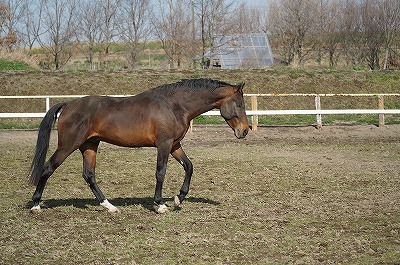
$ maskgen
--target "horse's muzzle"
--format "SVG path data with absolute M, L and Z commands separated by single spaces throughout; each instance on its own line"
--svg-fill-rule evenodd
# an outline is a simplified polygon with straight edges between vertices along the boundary
M 248 133 L 248 129 L 244 129 L 242 130 L 239 128 L 238 127 L 235 131 L 235 135 L 238 139 L 242 139 L 242 138 L 246 137 L 246 136 Z

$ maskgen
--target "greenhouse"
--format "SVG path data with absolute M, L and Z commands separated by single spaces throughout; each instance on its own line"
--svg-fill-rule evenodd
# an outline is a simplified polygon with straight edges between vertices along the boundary
M 208 60 L 209 67 L 220 67 L 226 69 L 249 68 L 264 68 L 273 65 L 273 55 L 266 34 L 238 34 L 236 35 L 228 35 L 214 38 L 214 48 L 209 50 L 205 55 Z

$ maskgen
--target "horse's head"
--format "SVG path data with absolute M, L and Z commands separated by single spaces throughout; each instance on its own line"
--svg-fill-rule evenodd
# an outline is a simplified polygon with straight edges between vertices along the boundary
M 221 116 L 225 119 L 228 124 L 233 130 L 235 135 L 238 139 L 243 138 L 246 136 L 249 130 L 249 126 L 245 111 L 245 105 L 243 95 L 243 91 L 244 83 L 237 86 L 232 86 L 234 93 L 227 96 L 223 99 L 221 104 L 220 109 Z

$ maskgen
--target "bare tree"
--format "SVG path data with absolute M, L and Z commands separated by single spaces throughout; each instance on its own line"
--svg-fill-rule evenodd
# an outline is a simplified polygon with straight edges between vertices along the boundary
M 138 57 L 145 47 L 147 41 L 151 35 L 151 30 L 149 21 L 151 13 L 150 4 L 150 0 L 123 0 L 122 4 L 123 20 L 121 24 L 121 29 L 122 37 L 126 44 L 126 56 L 128 63 L 131 68 L 135 67 Z
M 340 42 L 340 35 L 342 31 L 340 27 L 340 23 L 343 18 L 341 0 L 319 0 L 317 11 L 316 21 L 315 38 L 316 44 L 315 48 L 317 53 L 317 59 L 319 64 L 322 64 L 323 58 L 327 53 L 329 61 L 329 66 L 332 67 L 336 66 L 338 60 L 339 54 L 338 49 Z
M 293 64 L 303 66 L 308 57 L 307 57 L 313 50 L 315 43 L 314 37 L 317 12 L 317 4 L 316 0 L 280 0 L 280 1 L 271 1 L 268 17 L 269 19 L 267 29 L 272 34 L 272 38 L 276 38 L 279 40 L 272 43 L 279 43 L 279 47 L 278 49 L 283 59 L 286 64 Z
M 341 22 L 343 18 L 343 8 L 342 1 L 334 0 L 328 1 L 328 9 L 327 7 L 328 12 L 326 15 L 327 22 L 326 25 L 327 32 L 326 33 L 325 45 L 325 49 L 328 53 L 329 59 L 329 67 L 335 67 L 339 59 L 340 53 L 340 49 L 339 51 L 340 46 L 341 34 L 342 29 L 341 26 Z
M 209 48 L 211 52 L 211 56 L 216 48 L 215 45 L 215 38 L 222 38 L 230 33 L 238 33 L 234 31 L 237 29 L 236 25 L 231 18 L 236 10 L 236 6 L 234 5 L 234 1 L 214 0 L 194 0 L 193 4 L 194 8 L 194 13 L 197 18 L 199 22 L 200 28 L 199 32 L 201 41 L 201 61 L 202 65 L 206 65 L 205 60 L 206 62 L 205 54 Z
M 110 50 L 110 46 L 113 40 L 118 36 L 116 16 L 118 11 L 120 7 L 121 0 L 99 0 L 101 4 L 102 8 L 102 20 L 101 24 L 102 36 L 102 43 L 101 41 L 102 50 L 104 54 L 104 62 L 106 67 L 109 59 Z
M 44 6 L 43 7 L 44 1 L 22 0 L 22 15 L 20 20 L 19 31 L 19 35 L 25 47 L 28 47 L 29 50 L 32 50 L 33 46 L 37 43 L 39 36 L 43 34 L 42 24 L 42 18 Z
M 282 57 L 284 63 L 302 66 L 307 59 L 314 58 L 321 62 L 327 52 L 329 59 L 329 66 L 335 66 L 338 59 L 339 49 L 344 54 L 348 64 L 363 66 L 366 62 L 371 69 L 380 69 L 382 48 L 386 49 L 385 62 L 387 59 L 390 48 L 399 31 L 400 2 L 388 0 L 285 0 L 276 1 L 270 3 L 267 29 L 271 34 L 271 43 Z
M 379 55 L 381 48 L 384 43 L 384 34 L 382 26 L 383 22 L 383 15 L 380 11 L 379 5 L 379 1 L 369 0 L 365 0 L 361 5 L 361 10 L 362 30 L 365 41 L 366 60 L 371 70 L 378 69 L 380 68 L 380 60 Z
M 400 31 L 400 1 L 384 0 L 379 4 L 382 14 L 383 21 L 382 26 L 385 40 L 384 45 L 385 52 L 384 59 L 384 64 L 383 68 L 385 69 L 388 67 L 388 63 L 389 55 L 391 52 L 396 54 L 397 53 L 393 47 L 396 39 Z
M 72 56 L 72 45 L 76 37 L 76 10 L 77 4 L 76 0 L 44 0 L 43 21 L 42 25 L 45 31 L 43 35 L 39 36 L 38 41 L 43 49 L 47 50 L 51 54 L 54 67 L 57 70 L 66 64 Z M 50 64 L 48 67 L 51 68 Z
M 230 22 L 232 25 L 232 32 L 239 33 L 259 33 L 263 32 L 264 28 L 263 10 L 259 8 L 247 6 L 245 3 L 241 3 L 238 8 L 233 11 L 233 15 L 230 18 Z
M 270 40 L 272 48 L 274 49 L 276 54 L 279 54 L 281 58 L 281 62 L 287 65 L 291 64 L 293 60 L 294 56 L 294 38 L 291 33 L 288 23 L 284 23 L 283 14 L 282 6 L 276 1 L 272 1 L 269 5 L 268 14 L 268 19 L 266 25 L 266 31 L 270 33 Z
M 174 68 L 176 63 L 177 67 L 180 68 L 183 59 L 184 50 L 190 48 L 190 32 L 188 29 L 190 26 L 190 11 L 185 10 L 185 6 L 182 0 L 174 0 L 162 1 L 160 0 L 158 4 L 158 9 L 157 11 L 160 15 L 153 20 L 154 31 L 156 35 L 161 42 L 163 48 L 169 60 L 169 67 Z
M 362 31 L 362 24 L 360 10 L 359 5 L 357 0 L 348 0 L 344 2 L 342 10 L 342 18 L 340 24 L 341 33 L 340 36 L 340 43 L 347 65 L 356 66 L 362 66 L 365 62 L 364 39 Z
M 382 54 L 382 50 L 386 51 L 383 56 L 384 67 L 385 69 L 390 51 L 397 55 L 396 50 L 391 48 L 399 33 L 400 15 L 400 2 L 388 0 L 365 0 L 361 1 L 353 0 L 347 0 L 343 6 L 343 12 L 344 16 L 342 20 L 342 28 L 341 45 L 349 63 L 354 66 L 362 66 L 366 64 L 372 69 L 381 69 Z
M 102 39 L 101 20 L 102 22 L 102 8 L 101 3 L 97 1 L 86 0 L 81 2 L 79 13 L 79 25 L 80 35 L 84 44 L 84 50 L 91 69 L 95 69 L 94 57 L 95 55 L 96 47 Z

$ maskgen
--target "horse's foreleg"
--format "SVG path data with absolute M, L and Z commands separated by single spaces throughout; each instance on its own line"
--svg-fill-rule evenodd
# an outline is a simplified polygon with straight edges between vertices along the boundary
M 156 186 L 155 190 L 154 201 L 155 203 L 158 207 L 156 211 L 159 213 L 164 213 L 168 211 L 169 210 L 164 201 L 162 197 L 162 189 L 167 167 L 168 157 L 171 149 L 170 146 L 158 146 L 157 162 L 156 177 Z
M 179 145 L 175 147 L 171 153 L 174 158 L 182 165 L 185 171 L 185 176 L 183 184 L 180 190 L 180 194 L 176 196 L 175 195 L 174 202 L 175 206 L 179 206 L 182 203 L 189 191 L 190 184 L 191 178 L 193 171 L 193 167 L 191 162 L 188 157 L 187 157 L 180 144 Z
M 108 201 L 98 186 L 95 177 L 96 155 L 99 142 L 91 142 L 87 141 L 80 148 L 83 158 L 83 177 L 91 189 L 96 198 L 103 207 L 107 208 L 110 213 L 115 213 L 120 211 Z

